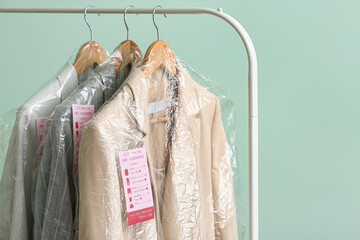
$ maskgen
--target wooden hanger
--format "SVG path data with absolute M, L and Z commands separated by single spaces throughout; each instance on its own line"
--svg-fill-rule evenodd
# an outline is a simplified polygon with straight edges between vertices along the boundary
M 162 6 L 158 5 L 154 7 L 152 17 L 153 23 L 156 29 L 157 33 L 157 41 L 153 42 L 149 47 L 146 52 L 142 66 L 143 66 L 142 70 L 146 78 L 149 78 L 154 72 L 156 70 L 161 66 L 162 66 L 167 70 L 171 72 L 176 76 L 177 68 L 177 61 L 173 52 L 169 46 L 166 42 L 160 40 L 160 35 L 159 30 L 155 22 L 155 13 L 157 8 Z M 165 18 L 167 16 L 164 14 Z
M 127 40 L 124 41 L 119 44 L 115 49 L 110 57 L 111 61 L 115 67 L 115 71 L 117 75 L 118 74 L 122 68 L 128 65 L 128 64 L 133 63 L 137 60 L 142 58 L 142 55 L 141 51 L 135 42 L 129 40 L 129 29 L 126 20 L 126 13 L 129 8 L 134 8 L 134 5 L 130 5 L 125 8 L 123 18 L 125 26 L 127 30 Z
M 73 64 L 78 76 L 79 76 L 87 69 L 95 64 L 99 64 L 103 63 L 106 59 L 106 55 L 103 49 L 100 44 L 95 41 L 89 41 L 84 44 L 80 49 Z
M 142 57 L 142 55 L 141 51 L 136 43 L 130 40 L 126 40 L 122 42 L 121 42 L 115 49 L 111 56 L 110 55 L 111 60 L 115 67 L 116 74 L 118 74 L 122 68 L 126 66 L 131 63 L 133 63 L 138 59 Z
M 177 74 L 177 61 L 173 52 L 167 43 L 161 40 L 157 40 L 151 44 L 146 53 L 141 68 L 143 72 L 146 79 L 149 79 L 154 72 L 161 66 L 168 71 L 170 71 L 175 77 Z M 168 121 L 168 116 L 163 116 L 154 119 L 150 119 L 151 124 L 159 122 L 164 122 Z
M 90 5 L 85 8 L 84 13 L 84 19 L 86 23 L 90 30 L 91 40 L 92 41 L 87 42 L 81 46 L 80 50 L 79 50 L 73 65 L 76 70 L 78 78 L 85 70 L 86 70 L 91 66 L 95 64 L 99 64 L 103 63 L 106 59 L 106 55 L 103 49 L 100 45 L 100 44 L 95 41 L 93 41 L 93 31 L 90 25 L 87 20 L 86 14 L 89 7 L 95 7 L 91 5 Z
M 162 66 L 167 70 L 171 72 L 175 75 L 176 75 L 177 71 L 177 61 L 173 52 L 170 47 L 166 42 L 159 40 L 157 40 L 150 45 L 146 52 L 142 65 L 143 66 L 142 70 L 146 78 L 148 78 L 161 66 Z

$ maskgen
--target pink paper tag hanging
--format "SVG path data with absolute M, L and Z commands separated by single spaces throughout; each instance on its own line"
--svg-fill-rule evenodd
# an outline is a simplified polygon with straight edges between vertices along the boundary
M 128 220 L 128 225 L 131 225 L 155 218 L 154 217 L 154 206 L 151 185 L 148 166 L 147 161 L 146 152 L 145 148 L 138 148 L 130 150 L 121 152 L 120 151 L 119 155 L 123 185 L 126 199 L 126 203 Z
M 37 119 L 36 117 L 37 131 L 37 144 L 38 148 L 41 143 L 48 130 L 50 124 L 50 120 L 48 124 L 46 124 L 47 117 L 38 117 Z
M 94 115 L 94 105 L 80 105 L 74 104 L 72 105 L 73 121 L 73 132 L 74 150 L 73 171 L 73 177 L 76 178 L 78 177 L 78 155 L 80 144 L 82 133 L 85 125 Z
M 48 132 L 51 124 L 51 120 L 47 120 L 47 118 L 45 117 L 38 117 L 37 119 L 36 117 L 37 135 L 37 145 L 38 149 L 36 155 L 38 159 L 41 159 L 43 153 L 44 145 L 41 146 L 41 144 L 43 140 Z

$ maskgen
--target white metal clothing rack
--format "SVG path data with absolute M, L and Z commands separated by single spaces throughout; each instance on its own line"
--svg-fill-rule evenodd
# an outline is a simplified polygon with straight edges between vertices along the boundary
M 248 137 L 249 145 L 249 240 L 258 240 L 258 76 L 256 52 L 253 44 L 247 32 L 238 21 L 231 16 L 223 12 L 221 8 L 216 10 L 207 8 L 158 8 L 155 14 L 208 14 L 216 16 L 224 20 L 234 28 L 241 38 L 246 48 L 248 59 L 248 93 L 249 139 Z M 84 8 L 0 8 L 0 12 L 7 13 L 84 13 Z M 126 8 L 89 8 L 86 13 L 117 14 L 123 14 Z M 153 8 L 128 8 L 126 14 L 153 14 Z

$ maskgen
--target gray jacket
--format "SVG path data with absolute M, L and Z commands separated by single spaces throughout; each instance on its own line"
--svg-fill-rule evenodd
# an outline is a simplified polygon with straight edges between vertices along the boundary
M 116 82 L 115 67 L 109 62 L 108 62 L 97 67 L 94 74 L 87 80 L 80 85 L 61 105 L 57 106 L 54 112 L 50 118 L 51 124 L 49 131 L 42 144 L 44 148 L 43 152 L 37 173 L 34 179 L 33 194 L 34 234 L 34 239 L 74 239 L 76 226 L 74 228 L 75 216 L 75 207 L 77 204 L 75 186 L 73 176 L 73 164 L 74 152 L 72 114 L 72 104 L 91 105 L 95 105 L 95 112 L 103 105 L 106 100 L 109 100 L 120 84 Z

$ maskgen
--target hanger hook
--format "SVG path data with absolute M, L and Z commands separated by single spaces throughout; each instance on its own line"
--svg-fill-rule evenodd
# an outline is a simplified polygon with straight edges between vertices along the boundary
M 157 8 L 162 8 L 162 6 L 160 5 L 158 5 L 154 7 L 152 16 L 153 22 L 154 25 L 157 31 L 157 40 L 160 40 L 160 35 L 159 30 L 155 22 L 155 13 Z M 164 15 L 166 17 L 167 17 L 165 13 Z
M 127 31 L 127 40 L 129 40 L 129 30 L 126 20 L 126 13 L 129 8 L 134 8 L 134 6 L 132 5 L 130 5 L 125 8 L 123 17 L 125 26 Z
M 90 7 L 94 7 L 93 5 L 89 5 L 85 8 L 84 13 L 84 19 L 86 23 L 90 30 L 91 37 L 91 41 L 93 41 L 93 31 L 87 19 L 87 16 L 86 16 L 88 8 Z M 99 12 L 98 15 L 100 16 Z

